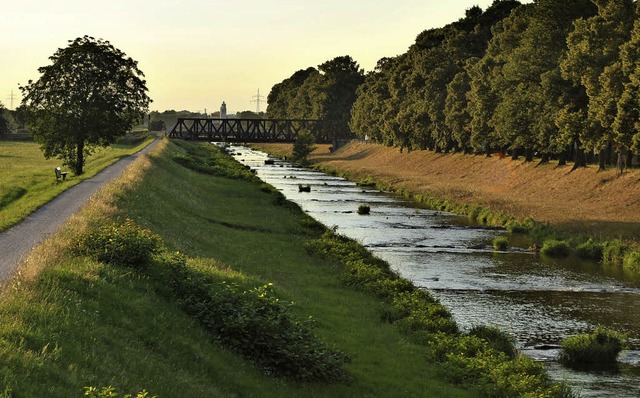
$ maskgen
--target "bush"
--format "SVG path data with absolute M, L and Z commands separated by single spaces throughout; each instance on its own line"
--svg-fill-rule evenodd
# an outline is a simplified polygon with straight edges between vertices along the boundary
M 189 268 L 186 263 L 186 258 L 178 253 L 166 254 L 157 257 L 161 269 L 168 278 L 166 282 L 185 311 L 199 321 L 224 346 L 251 360 L 264 369 L 265 373 L 298 381 L 307 382 L 315 381 L 342 382 L 349 381 L 350 377 L 342 367 L 349 359 L 344 353 L 329 348 L 311 332 L 315 322 L 310 318 L 301 321 L 295 320 L 290 313 L 290 307 L 294 304 L 281 301 L 276 297 L 272 283 L 246 290 L 233 283 L 215 281 Z
M 635 272 L 640 272 L 640 251 L 636 250 L 628 250 L 624 257 L 623 265 L 625 269 Z
M 570 253 L 570 248 L 567 242 L 565 241 L 553 239 L 547 239 L 544 243 L 540 251 L 541 254 L 551 257 L 567 257 Z
M 153 255 L 159 251 L 161 243 L 160 237 L 152 234 L 150 230 L 144 229 L 137 225 L 131 219 L 126 219 L 124 223 L 119 225 L 115 223 L 102 226 L 87 234 L 79 237 L 71 248 L 75 253 L 92 257 L 100 261 L 110 264 L 134 267 L 143 267 L 149 263 Z
M 623 263 L 625 255 L 628 249 L 628 245 L 620 240 L 613 240 L 605 243 L 603 248 L 603 252 L 602 259 L 605 264 L 619 265 Z
M 499 237 L 494 238 L 493 242 L 492 242 L 494 250 L 499 251 L 505 251 L 508 247 L 508 242 L 507 238 L 503 236 L 499 236 Z
M 511 220 L 507 222 L 505 226 L 508 231 L 512 233 L 526 233 L 532 230 L 536 226 L 536 222 L 532 218 L 528 217 L 523 220 Z
M 360 215 L 369 215 L 370 213 L 370 206 L 368 205 L 360 205 L 358 208 L 357 213 Z
M 471 336 L 477 337 L 487 341 L 489 347 L 505 354 L 511 358 L 515 358 L 517 351 L 515 347 L 513 338 L 505 332 L 493 326 L 475 326 L 467 333 Z
M 563 341 L 560 354 L 560 361 L 568 365 L 591 364 L 608 364 L 615 363 L 620 352 L 626 346 L 626 340 L 624 335 L 615 331 L 601 327 L 597 327 L 593 333 L 568 337 Z
M 603 253 L 603 246 L 594 242 L 592 238 L 583 243 L 577 246 L 576 250 L 576 254 L 581 258 L 586 259 L 598 260 L 602 259 Z

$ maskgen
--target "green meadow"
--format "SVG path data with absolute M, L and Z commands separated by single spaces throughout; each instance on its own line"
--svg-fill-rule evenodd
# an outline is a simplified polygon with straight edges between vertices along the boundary
M 136 139 L 124 139 L 110 147 L 97 149 L 95 153 L 88 157 L 84 174 L 77 176 L 68 173 L 65 181 L 57 180 L 54 171 L 55 167 L 60 167 L 64 171 L 70 171 L 62 167 L 60 159 L 45 159 L 37 143 L 29 141 L 0 141 L 0 231 L 5 230 L 19 222 L 35 210 L 51 200 L 65 190 L 95 175 L 104 168 L 122 158 L 138 151 L 148 144 L 152 138 L 137 137 Z
M 550 382 L 540 367 L 525 357 L 502 353 L 480 338 L 459 333 L 446 310 L 434 300 L 388 270 L 359 245 L 335 236 L 223 153 L 206 144 L 164 140 L 153 152 L 137 160 L 120 178 L 103 189 L 57 233 L 32 252 L 17 277 L 0 298 L 0 397 L 51 397 L 90 396 L 227 397 L 372 397 L 571 396 L 564 388 Z M 327 352 L 339 353 L 335 362 Z

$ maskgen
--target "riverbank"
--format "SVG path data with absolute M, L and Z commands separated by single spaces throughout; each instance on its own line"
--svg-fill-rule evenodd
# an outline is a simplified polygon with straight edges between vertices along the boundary
M 616 170 L 598 171 L 596 165 L 571 171 L 571 165 L 557 167 L 555 163 L 540 165 L 498 156 L 489 157 L 458 154 L 437 154 L 430 151 L 400 152 L 398 148 L 391 148 L 380 145 L 354 141 L 334 152 L 329 152 L 329 145 L 318 145 L 310 158 L 312 163 L 325 169 L 338 170 L 355 180 L 371 179 L 381 181 L 397 190 L 429 195 L 461 204 L 475 204 L 523 219 L 529 216 L 540 222 L 549 223 L 559 230 L 572 234 L 588 234 L 603 239 L 623 238 L 639 242 L 640 236 L 640 170 L 628 170 L 621 176 L 616 176 Z M 272 153 L 290 154 L 290 145 L 272 144 L 260 144 L 260 148 Z
M 569 396 L 565 387 L 551 384 L 539 365 L 521 355 L 511 360 L 478 337 L 456 333 L 448 314 L 428 295 L 398 277 L 356 243 L 334 236 L 239 164 L 205 144 L 163 141 L 153 153 L 139 159 L 122 177 L 95 195 L 90 203 L 60 231 L 31 253 L 20 275 L 0 299 L 0 356 L 4 364 L 0 377 L 7 392 L 30 396 L 75 396 L 88 386 L 96 389 L 113 388 L 119 392 L 147 391 L 160 397 L 241 396 L 289 397 L 362 396 L 514 396 L 524 391 L 550 396 Z M 313 347 L 318 340 L 336 354 L 337 361 L 343 363 L 347 378 L 331 379 L 333 365 L 311 372 L 320 357 L 280 370 L 281 356 L 298 361 L 298 348 Z M 299 325 L 315 325 L 308 333 L 297 329 Z M 293 326 L 293 344 L 286 343 Z M 262 352 L 265 343 L 276 347 Z M 253 331 L 259 331 L 255 338 L 246 338 Z M 438 333 L 442 326 L 452 333 Z

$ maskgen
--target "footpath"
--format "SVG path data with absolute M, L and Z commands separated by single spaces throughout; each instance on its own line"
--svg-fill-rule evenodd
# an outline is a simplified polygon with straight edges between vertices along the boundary
M 58 230 L 68 218 L 77 212 L 91 197 L 98 190 L 116 178 L 132 163 L 140 156 L 153 149 L 161 141 L 157 139 L 140 151 L 122 159 L 106 168 L 95 176 L 65 191 L 54 199 L 30 215 L 20 223 L 0 234 L 0 285 L 6 284 L 15 273 L 23 260 L 32 249 Z

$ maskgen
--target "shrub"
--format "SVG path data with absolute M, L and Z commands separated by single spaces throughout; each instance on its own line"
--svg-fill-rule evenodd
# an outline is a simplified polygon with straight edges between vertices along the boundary
M 470 336 L 474 336 L 482 339 L 486 341 L 490 347 L 505 354 L 511 358 L 515 358 L 517 351 L 515 347 L 513 338 L 510 335 L 494 326 L 486 326 L 482 325 L 473 327 L 468 333 Z
M 315 149 L 315 137 L 311 133 L 305 132 L 300 132 L 293 145 L 292 152 L 292 159 L 294 162 L 298 162 L 304 165 L 308 164 L 308 157 Z
M 360 205 L 358 208 L 357 213 L 360 215 L 369 215 L 370 213 L 370 206 L 368 205 Z
M 625 336 L 618 332 L 601 327 L 597 327 L 591 334 L 583 334 L 566 338 L 562 343 L 559 361 L 569 365 L 590 364 L 608 364 L 615 363 L 618 355 L 625 346 L 626 342 Z
M 617 239 L 606 242 L 603 248 L 603 252 L 602 259 L 605 264 L 616 264 L 614 265 L 622 264 L 627 250 L 629 246 L 622 241 Z
M 508 231 L 512 233 L 526 233 L 532 230 L 536 226 L 536 222 L 532 218 L 528 217 L 523 220 L 511 220 L 507 222 L 505 226 Z
M 552 257 L 567 257 L 570 253 L 570 248 L 567 242 L 565 241 L 553 239 L 547 239 L 544 243 L 540 251 L 541 254 Z
M 603 246 L 594 242 L 592 238 L 583 243 L 577 246 L 576 250 L 576 254 L 581 258 L 586 259 L 598 260 L 602 259 L 603 253 Z
M 493 242 L 493 246 L 494 250 L 499 251 L 505 251 L 508 247 L 508 241 L 506 237 L 502 236 L 497 236 L 499 237 L 494 238 L 492 244 Z
M 294 319 L 290 312 L 290 307 L 294 304 L 281 301 L 276 297 L 272 284 L 268 284 L 244 291 L 237 284 L 215 281 L 189 268 L 186 263 L 186 258 L 178 253 L 166 254 L 156 257 L 164 274 L 168 276 L 167 285 L 171 287 L 174 296 L 185 311 L 199 321 L 224 346 L 251 360 L 264 369 L 265 373 L 303 382 L 320 381 L 350 381 L 350 376 L 341 366 L 350 359 L 343 353 L 329 348 L 311 332 L 315 322 L 311 317 L 301 321 Z
M 640 271 L 640 251 L 636 250 L 630 250 L 625 254 L 623 264 L 624 268 L 628 269 L 628 270 L 636 272 Z
M 150 230 L 144 229 L 137 225 L 131 219 L 126 219 L 123 224 L 114 224 L 100 226 L 95 230 L 77 238 L 72 247 L 73 251 L 78 254 L 87 255 L 105 263 L 134 267 L 143 267 L 149 263 L 154 253 L 159 251 L 161 243 L 160 237 L 152 234 Z

